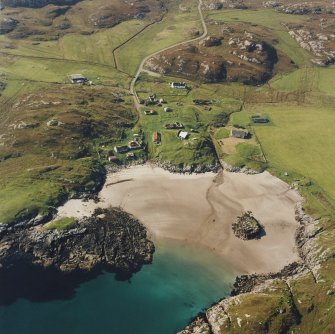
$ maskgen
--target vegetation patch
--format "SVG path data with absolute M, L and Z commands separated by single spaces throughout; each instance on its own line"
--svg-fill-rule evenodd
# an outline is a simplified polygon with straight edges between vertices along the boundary
M 255 144 L 252 144 L 243 142 L 236 145 L 236 153 L 231 154 L 227 155 L 224 155 L 224 161 L 230 165 L 234 167 L 240 167 L 240 168 L 244 167 L 249 168 L 253 170 L 259 171 L 263 171 L 266 167 L 266 161 L 265 161 L 261 150 L 259 146 Z
M 241 111 L 242 112 L 236 112 L 232 114 L 230 118 L 230 122 L 233 126 L 238 128 L 242 128 L 246 129 L 250 124 L 250 119 L 249 115 L 245 112 Z
M 44 226 L 43 229 L 46 230 L 54 230 L 52 229 L 61 230 L 66 230 L 71 228 L 75 226 L 76 222 L 76 219 L 72 217 L 64 217 L 52 221 Z
M 218 140 L 222 139 L 227 138 L 229 137 L 230 131 L 226 128 L 219 128 L 218 130 L 217 128 L 214 134 L 214 138 Z

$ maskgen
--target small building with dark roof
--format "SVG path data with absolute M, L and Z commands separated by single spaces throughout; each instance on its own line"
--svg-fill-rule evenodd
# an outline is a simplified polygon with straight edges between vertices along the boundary
M 89 84 L 90 82 L 86 77 L 81 74 L 72 74 L 68 76 L 70 77 L 69 78 L 71 82 L 71 83 L 78 84 Z
M 116 146 L 114 147 L 114 151 L 117 153 L 125 153 L 129 151 L 129 150 L 128 146 L 124 146 L 126 145 L 122 146 Z
M 266 123 L 269 123 L 269 119 L 265 116 L 253 115 L 252 117 L 251 115 L 252 122 L 257 124 L 264 123 L 262 124 Z
M 185 82 L 172 82 L 170 85 L 171 88 L 182 89 L 186 89 L 187 87 Z

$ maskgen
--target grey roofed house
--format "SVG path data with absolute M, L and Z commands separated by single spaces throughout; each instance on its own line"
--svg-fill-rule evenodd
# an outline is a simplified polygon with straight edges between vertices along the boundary
M 72 83 L 85 83 L 89 81 L 86 77 L 81 74 L 73 74 L 69 75 L 69 78 Z
M 244 139 L 248 137 L 249 133 L 248 131 L 232 129 L 231 132 L 231 137 L 237 138 Z

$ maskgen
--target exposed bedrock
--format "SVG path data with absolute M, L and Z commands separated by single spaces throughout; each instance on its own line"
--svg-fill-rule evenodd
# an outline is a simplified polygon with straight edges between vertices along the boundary
M 143 264 L 151 263 L 154 250 L 154 244 L 147 239 L 146 228 L 134 217 L 119 209 L 98 209 L 92 217 L 86 218 L 75 224 L 72 228 L 64 230 L 49 230 L 42 225 L 34 225 L 34 219 L 30 224 L 17 224 L 11 227 L 3 228 L 0 233 L 0 259 L 1 267 L 0 271 L 5 273 L 14 268 L 27 266 L 39 269 L 52 270 L 65 274 L 86 273 L 103 270 L 109 270 L 117 273 L 119 277 L 128 277 L 133 273 L 139 270 Z

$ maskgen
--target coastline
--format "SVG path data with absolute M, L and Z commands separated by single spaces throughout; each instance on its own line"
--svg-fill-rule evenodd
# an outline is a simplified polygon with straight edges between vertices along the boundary
M 78 218 L 91 215 L 97 207 L 106 208 L 110 206 L 120 207 L 138 218 L 147 229 L 149 238 L 154 241 L 165 239 L 178 240 L 184 244 L 202 245 L 220 255 L 223 259 L 237 274 L 265 274 L 279 271 L 285 266 L 300 259 L 295 240 L 295 232 L 299 225 L 295 218 L 295 206 L 301 201 L 301 197 L 285 183 L 267 172 L 251 175 L 222 171 L 217 174 L 211 172 L 200 174 L 173 174 L 161 168 L 146 164 L 123 169 L 107 175 L 106 182 L 99 195 L 100 202 L 77 200 L 70 200 L 63 206 L 59 208 L 58 216 L 72 216 Z M 266 235 L 260 239 L 246 241 L 238 239 L 232 232 L 231 225 L 242 212 L 251 210 L 265 227 Z

